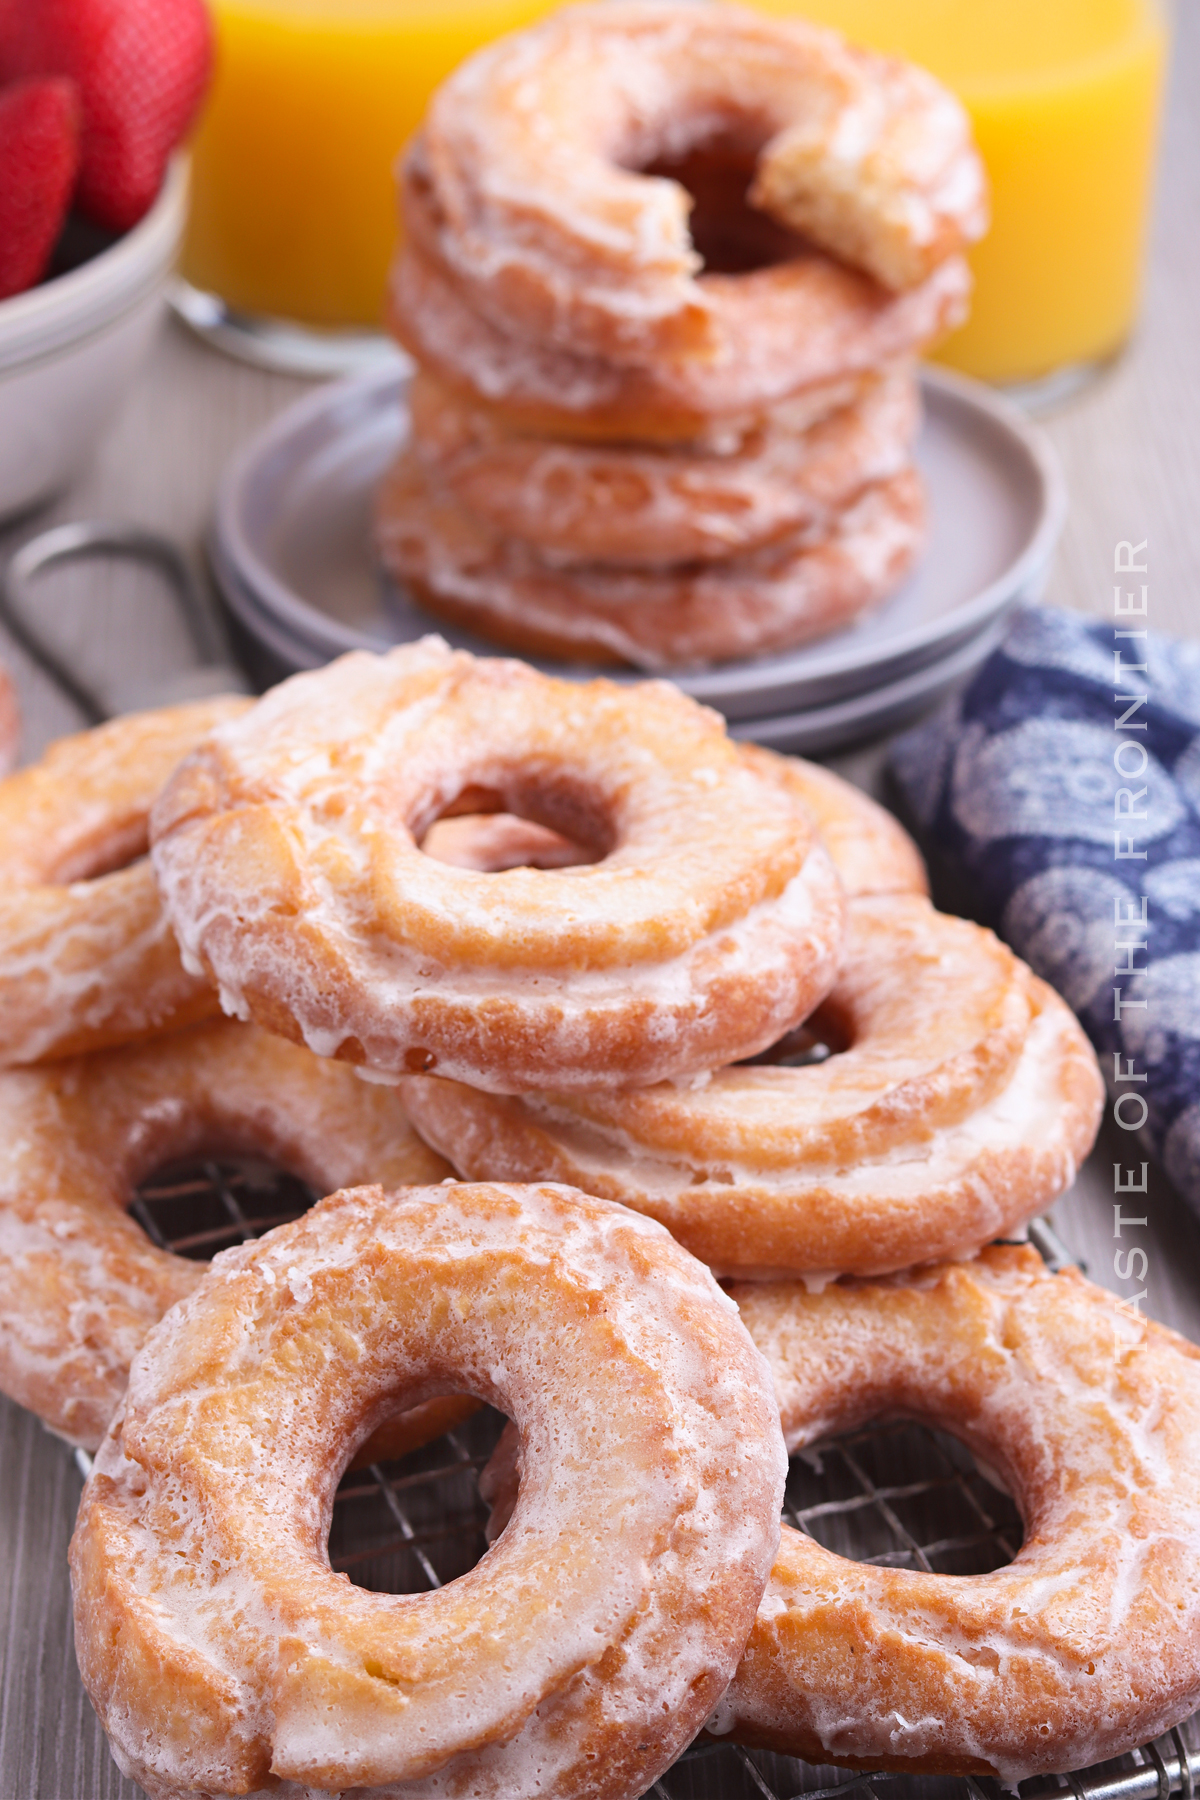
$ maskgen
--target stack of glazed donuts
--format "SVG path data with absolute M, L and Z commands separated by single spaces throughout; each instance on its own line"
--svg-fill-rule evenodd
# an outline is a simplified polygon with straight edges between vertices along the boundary
M 1008 1238 L 1068 1185 L 1096 1130 L 1103 1094 L 1095 1059 L 1069 1009 L 985 930 L 933 910 L 916 850 L 888 814 L 824 770 L 731 743 L 720 720 L 666 684 L 568 683 L 429 641 L 291 679 L 254 704 L 231 699 L 122 721 L 61 745 L 0 787 L 0 826 L 40 947 L 30 955 L 15 909 L 0 925 L 0 1387 L 96 1455 L 72 1547 L 78 1662 L 119 1764 L 156 1800 L 232 1796 L 636 1800 L 698 1732 L 852 1766 L 1018 1778 L 1111 1757 L 1180 1720 L 1200 1702 L 1200 1351 Z M 956 1433 L 1017 1498 L 1027 1534 L 1010 1566 L 969 1579 L 858 1566 L 779 1526 L 786 1452 L 878 1416 L 918 1417 Z M 427 1442 L 484 1400 L 511 1420 L 482 1479 L 494 1548 L 469 1574 L 428 1595 L 369 1595 L 330 1572 L 326 1536 L 341 1472 Z M 201 1266 L 151 1245 L 127 1211 L 139 1183 L 171 1159 L 246 1152 L 296 1172 L 327 1197 L 304 1216 Z
M 920 409 L 913 367 L 918 352 L 964 317 L 968 280 L 961 253 L 986 225 L 984 178 L 960 105 L 922 70 L 849 47 L 834 32 L 725 5 L 666 0 L 576 5 L 471 57 L 437 92 L 401 172 L 405 246 L 391 284 L 391 326 L 419 364 L 411 392 L 411 438 L 378 495 L 378 539 L 385 564 L 430 611 L 522 652 L 661 670 L 781 650 L 846 624 L 894 589 L 919 554 L 925 526 L 921 485 L 911 458 Z

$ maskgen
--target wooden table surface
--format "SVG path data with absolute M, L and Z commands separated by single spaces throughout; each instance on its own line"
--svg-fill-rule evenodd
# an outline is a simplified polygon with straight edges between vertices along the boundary
M 1080 395 L 1043 421 L 1065 465 L 1072 507 L 1047 597 L 1083 612 L 1109 616 L 1114 543 L 1149 539 L 1152 624 L 1165 631 L 1200 636 L 1200 229 L 1200 11 L 1189 3 L 1180 8 L 1148 287 L 1141 329 L 1125 355 Z M 0 1800 L 134 1800 L 141 1791 L 118 1774 L 79 1682 L 71 1642 L 66 1550 L 81 1482 L 68 1451 L 21 1409 L 0 1402 Z M 138 522 L 166 531 L 198 555 L 217 477 L 228 455 L 256 428 L 309 384 L 226 361 L 173 324 L 165 327 L 151 359 L 88 471 L 58 503 L 0 538 L 0 556 L 49 522 L 84 517 Z M 187 653 L 179 628 L 146 577 L 124 566 L 57 578 L 53 602 L 67 645 L 116 701 L 135 684 L 169 673 Z M 1200 1341 L 1200 1225 L 1154 1171 L 1147 1203 L 1148 1311 Z M 1058 1228 L 1099 1282 L 1121 1289 L 1113 1274 L 1112 1163 L 1128 1149 L 1106 1134 L 1076 1184 L 1053 1210 Z M 79 722 L 68 703 L 1 638 L 0 651 L 18 675 L 25 712 L 25 755 Z M 877 782 L 882 749 L 869 745 L 834 764 L 870 788 Z

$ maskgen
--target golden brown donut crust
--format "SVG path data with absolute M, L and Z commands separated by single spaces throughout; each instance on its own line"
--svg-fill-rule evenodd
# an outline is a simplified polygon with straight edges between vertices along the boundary
M 694 151 L 721 152 L 754 173 L 750 205 L 891 289 L 910 289 L 981 234 L 986 221 L 985 182 L 965 111 L 930 75 L 905 63 L 851 48 L 837 34 L 798 20 L 769 19 L 741 7 L 612 1 L 571 7 L 472 56 L 436 92 L 404 166 L 404 212 L 408 235 L 440 259 L 477 311 L 520 336 L 634 365 L 672 354 L 714 360 L 722 346 L 714 296 L 696 279 L 701 263 L 687 229 L 690 196 L 676 180 L 641 172 Z
M 980 1576 L 950 1576 L 848 1562 L 788 1527 L 741 1666 L 708 1730 L 823 1763 L 921 1773 L 997 1775 L 1011 1788 L 1028 1775 L 1092 1766 L 1148 1741 L 1191 1713 L 1200 1698 L 1200 1350 L 1069 1270 L 1053 1276 L 1029 1248 L 993 1247 L 974 1261 L 888 1282 L 839 1284 L 816 1296 L 797 1283 L 736 1288 L 741 1317 L 772 1366 L 787 1441 L 792 1451 L 876 1417 L 910 1417 L 943 1428 L 969 1445 L 1012 1491 L 1026 1525 L 1023 1546 L 1011 1564 Z
M 836 1052 L 812 1067 L 766 1061 L 723 1068 L 702 1084 L 568 1095 L 551 1091 L 504 1100 L 434 1076 L 406 1078 L 404 1094 L 416 1128 L 464 1174 L 493 1178 L 563 1180 L 648 1213 L 720 1273 L 762 1277 L 782 1271 L 826 1279 L 840 1273 L 879 1274 L 948 1255 L 967 1254 L 1027 1221 L 1069 1186 L 1095 1137 L 1105 1096 L 1094 1053 L 1070 1009 L 987 930 L 937 912 L 917 895 L 895 894 L 850 900 L 845 954 L 833 992 L 805 1027 Z
M 589 445 L 506 432 L 490 409 L 469 404 L 420 371 L 408 389 L 413 446 L 431 481 L 443 487 L 464 510 L 491 531 L 521 539 L 558 568 L 598 562 L 659 568 L 695 560 L 719 561 L 805 531 L 824 529 L 865 487 L 898 474 L 909 465 L 920 418 L 919 388 L 912 373 L 895 374 L 871 384 L 862 398 L 815 422 L 792 423 L 784 406 L 771 419 L 725 446 L 658 447 Z
M 121 1765 L 157 1800 L 262 1790 L 293 1800 L 309 1789 L 368 1788 L 410 1800 L 539 1792 L 551 1800 L 635 1800 L 690 1740 L 733 1673 L 776 1550 L 785 1461 L 769 1374 L 728 1302 L 706 1271 L 650 1222 L 563 1189 L 449 1186 L 389 1194 L 376 1187 L 342 1193 L 257 1242 L 227 1253 L 149 1338 L 132 1371 L 126 1408 L 95 1461 L 72 1546 L 77 1652 L 83 1677 Z M 326 1543 L 334 1489 L 343 1466 L 382 1415 L 451 1384 L 507 1410 L 521 1431 L 522 1488 L 511 1530 L 473 1570 L 435 1592 L 397 1596 L 363 1592 L 330 1572 Z
M 410 448 L 391 467 L 377 494 L 377 542 L 384 565 L 431 613 L 525 654 L 601 664 L 621 663 L 656 672 L 697 666 L 792 648 L 844 626 L 887 597 L 911 570 L 925 542 L 924 488 L 914 468 L 868 485 L 845 506 L 810 528 L 745 553 L 714 561 L 650 567 L 593 562 L 560 566 L 523 541 L 501 536 L 465 510 Z
M 916 289 L 894 296 L 869 279 L 813 252 L 786 265 L 753 270 L 745 275 L 704 275 L 703 287 L 720 297 L 721 351 L 711 359 L 664 360 L 645 365 L 620 365 L 547 346 L 498 329 L 470 307 L 443 271 L 409 246 L 393 268 L 388 297 L 388 326 L 413 356 L 442 382 L 491 407 L 505 428 L 568 440 L 680 443 L 712 440 L 714 432 L 752 430 L 772 407 L 807 396 L 815 420 L 855 399 L 882 369 L 906 363 L 965 319 L 971 283 L 965 262 L 953 257 Z
M 251 703 L 240 697 L 227 697 L 134 714 L 52 744 L 39 761 L 0 782 L 0 1019 L 0 1065 L 30 1063 L 126 1042 L 212 1015 L 219 1007 L 210 983 L 184 971 L 173 934 L 164 918 L 146 853 L 150 805 L 177 763 L 214 727 L 239 715 Z
M 416 1135 L 395 1092 L 361 1082 L 347 1067 L 322 1060 L 253 1026 L 217 1019 L 153 1041 L 0 1075 L 0 1390 L 36 1413 L 56 1432 L 92 1450 L 99 1444 L 124 1391 L 130 1362 L 153 1323 L 201 1280 L 206 1265 L 156 1248 L 127 1211 L 139 1183 L 167 1162 L 221 1154 L 259 1156 L 325 1192 L 375 1175 L 392 1183 L 437 1182 L 451 1171 Z M 408 1440 L 396 1434 L 378 1454 L 398 1454 Z
M 611 1081 L 643 1083 L 713 1065 L 734 1041 L 753 1054 L 804 1015 L 831 983 L 841 935 L 842 897 L 824 849 L 795 802 L 744 764 L 718 718 L 663 684 L 564 683 L 501 659 L 476 660 L 433 639 L 376 658 L 359 653 L 277 687 L 246 719 L 219 730 L 180 770 L 155 808 L 153 856 L 165 904 L 192 964 L 212 972 L 226 1006 L 323 1053 L 362 1063 L 385 1079 L 432 1066 L 499 1091 Z M 449 868 L 417 849 L 430 823 L 480 792 L 488 806 L 521 813 L 594 847 L 601 859 L 581 868 L 478 874 Z

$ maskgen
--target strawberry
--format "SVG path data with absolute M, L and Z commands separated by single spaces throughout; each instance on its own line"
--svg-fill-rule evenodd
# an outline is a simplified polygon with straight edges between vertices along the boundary
M 8 54 L 17 74 L 63 74 L 78 83 L 82 107 L 82 155 L 76 207 L 94 222 L 118 231 L 130 228 L 148 209 L 160 189 L 167 159 L 185 133 L 203 96 L 211 65 L 213 32 L 204 0 L 17 0 L 20 23 Z
M 79 165 L 79 98 L 74 82 L 60 78 L 22 80 L 0 90 L 0 300 L 32 286 L 44 271 L 69 207 Z
M 19 0 L 0 0 L 0 87 L 8 82 L 16 72 L 17 53 L 21 29 L 18 13 Z

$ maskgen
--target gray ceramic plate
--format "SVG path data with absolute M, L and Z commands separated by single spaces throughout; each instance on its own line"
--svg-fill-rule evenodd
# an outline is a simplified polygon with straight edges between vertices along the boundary
M 1039 594 L 1064 514 L 1063 488 L 1052 453 L 1037 429 L 985 387 L 938 370 L 922 374 L 927 415 L 917 452 L 930 494 L 931 538 L 919 569 L 880 610 L 859 625 L 798 651 L 676 674 L 680 687 L 736 720 L 765 720 L 848 701 L 941 663 L 981 636 L 1013 602 Z M 246 630 L 284 667 L 313 667 L 350 648 L 382 648 L 435 631 L 476 652 L 496 654 L 496 646 L 433 621 L 387 580 L 373 559 L 370 517 L 373 489 L 406 432 L 404 371 L 399 366 L 323 387 L 280 415 L 242 451 L 220 484 L 212 537 L 213 564 L 231 609 Z M 587 671 L 563 665 L 556 672 L 579 675 Z
M 790 714 L 730 722 L 730 735 L 778 750 L 812 756 L 829 753 L 896 729 L 922 714 L 971 676 L 1004 635 L 1005 616 L 1003 612 L 982 631 L 944 657 L 866 691 L 826 705 L 810 706 Z

